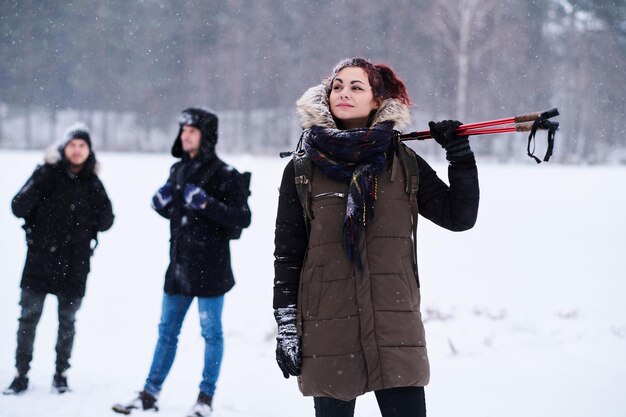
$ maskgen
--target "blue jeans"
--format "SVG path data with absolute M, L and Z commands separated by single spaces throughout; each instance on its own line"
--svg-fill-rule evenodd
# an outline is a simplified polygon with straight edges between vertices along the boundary
M 184 318 L 194 297 L 164 294 L 162 306 L 162 312 L 159 327 L 159 336 L 148 377 L 143 389 L 157 398 L 174 361 L 177 348 L 178 338 Z M 204 365 L 200 387 L 200 391 L 210 396 L 214 395 L 217 380 L 219 375 L 223 354 L 223 337 L 221 319 L 224 300 L 224 295 L 215 297 L 197 297 L 201 329 L 201 333 L 205 341 Z

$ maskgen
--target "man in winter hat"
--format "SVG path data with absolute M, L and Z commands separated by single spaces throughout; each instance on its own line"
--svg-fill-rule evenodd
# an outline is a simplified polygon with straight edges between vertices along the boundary
M 243 183 L 243 177 L 237 170 L 221 161 L 216 154 L 218 117 L 205 107 L 184 109 L 179 120 L 179 130 L 171 150 L 173 156 L 181 159 L 171 166 L 169 179 L 155 194 L 152 200 L 152 207 L 162 216 L 170 220 L 170 263 L 166 272 L 159 335 L 150 370 L 143 389 L 136 398 L 125 404 L 114 404 L 113 410 L 127 415 L 133 410 L 157 410 L 157 400 L 164 382 L 172 366 L 176 352 L 178 336 L 186 313 L 193 299 L 197 297 L 202 335 L 205 340 L 204 364 L 198 397 L 188 416 L 207 417 L 212 413 L 213 399 L 223 354 L 223 341 L 221 319 L 225 293 L 233 287 L 234 281 L 230 259 L 229 241 L 233 236 L 233 229 L 248 227 L 252 218 L 247 202 L 247 189 Z
M 182 158 L 184 154 L 181 137 L 185 126 L 196 128 L 200 131 L 201 136 L 200 147 L 206 155 L 215 153 L 214 149 L 218 138 L 218 119 L 216 115 L 203 106 L 198 108 L 188 108 L 184 110 L 179 118 L 179 131 L 172 147 L 172 155 L 177 158 Z
M 90 259 L 97 240 L 97 233 L 109 229 L 112 225 L 114 217 L 111 204 L 103 185 L 96 173 L 97 164 L 88 129 L 82 123 L 68 127 L 60 142 L 47 150 L 44 164 L 37 167 L 31 177 L 12 200 L 12 209 L 15 216 L 23 218 L 28 249 L 21 282 L 20 315 L 17 336 L 16 363 L 17 375 L 3 394 L 19 394 L 28 388 L 28 374 L 32 357 L 36 328 L 42 313 L 46 294 L 57 296 L 59 325 L 56 347 L 56 371 L 53 377 L 53 389 L 60 394 L 68 391 L 66 372 L 70 366 L 70 360 L 75 332 L 75 317 L 85 295 L 87 275 L 90 270 Z
M 66 130 L 60 143 L 60 146 L 64 147 L 73 139 L 80 139 L 84 141 L 91 150 L 92 146 L 91 138 L 89 130 L 85 124 L 79 122 L 69 126 Z

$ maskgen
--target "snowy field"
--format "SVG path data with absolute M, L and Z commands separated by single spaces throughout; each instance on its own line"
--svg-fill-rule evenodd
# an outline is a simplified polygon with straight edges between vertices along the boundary
M 423 306 L 432 368 L 432 380 L 426 391 L 429 417 L 549 417 L 626 416 L 626 167 L 576 167 L 529 163 L 512 166 L 483 165 L 479 159 L 482 200 L 476 228 L 458 235 L 438 228 L 422 219 L 418 235 Z M 28 392 L 18 397 L 0 396 L 0 417 L 112 417 L 111 404 L 130 400 L 143 386 L 156 340 L 164 273 L 168 254 L 168 223 L 150 209 L 151 194 L 165 181 L 172 158 L 166 155 L 100 154 L 101 176 L 113 203 L 116 221 L 111 231 L 101 234 L 83 306 L 78 314 L 77 333 L 69 381 L 73 392 L 60 396 L 50 394 L 56 335 L 56 300 L 49 297 L 39 326 Z M 216 417 L 313 417 L 312 399 L 301 397 L 294 379 L 285 380 L 274 362 L 274 323 L 272 314 L 273 234 L 278 187 L 285 160 L 268 157 L 230 155 L 223 158 L 240 169 L 252 171 L 252 225 L 232 247 L 237 286 L 227 295 L 224 314 L 225 356 L 214 404 Z M 43 152 L 0 151 L 0 209 L 2 275 L 0 282 L 0 383 L 4 389 L 14 376 L 13 362 L 18 312 L 19 282 L 26 250 L 21 222 L 10 214 L 10 201 L 41 159 Z M 182 417 L 196 399 L 202 364 L 203 343 L 194 302 L 182 330 L 177 358 L 160 398 L 161 417 Z M 373 394 L 358 399 L 356 415 L 362 417 L 380 416 Z M 443 158 L 432 165 L 445 178 Z

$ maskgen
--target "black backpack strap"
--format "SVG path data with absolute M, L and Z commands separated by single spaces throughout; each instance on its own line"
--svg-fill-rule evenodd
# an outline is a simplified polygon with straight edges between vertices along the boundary
M 413 264 L 419 288 L 419 280 L 417 277 L 417 235 L 418 209 L 417 196 L 419 180 L 419 169 L 415 152 L 398 140 L 397 145 L 396 154 L 400 160 L 404 174 L 405 182 L 405 192 L 409 195 L 410 203 L 412 225 L 413 247 Z
M 302 205 L 307 229 L 307 233 L 309 232 L 310 222 L 312 220 L 313 216 L 311 205 L 311 197 L 312 161 L 306 156 L 305 151 L 301 150 L 294 153 L 293 156 L 295 176 L 295 182 L 296 188 L 301 205 Z
M 246 194 L 246 197 L 249 197 L 251 194 L 250 186 L 251 180 L 251 172 L 246 171 L 240 174 L 243 180 L 243 186 L 245 190 Z
M 215 160 L 211 162 L 207 170 L 196 185 L 201 188 L 204 188 L 208 183 L 211 178 L 220 168 L 226 164 L 218 158 L 215 158 Z

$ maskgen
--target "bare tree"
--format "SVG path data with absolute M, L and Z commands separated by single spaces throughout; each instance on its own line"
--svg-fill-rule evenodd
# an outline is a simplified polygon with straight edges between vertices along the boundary
M 430 35 L 432 40 L 445 49 L 448 54 L 456 63 L 457 70 L 456 85 L 456 112 L 459 119 L 463 120 L 467 117 L 468 89 L 469 75 L 472 63 L 479 62 L 481 57 L 487 52 L 498 47 L 497 25 L 503 8 L 502 3 L 496 0 L 443 0 L 437 2 L 433 2 L 424 15 L 422 25 L 424 31 Z

